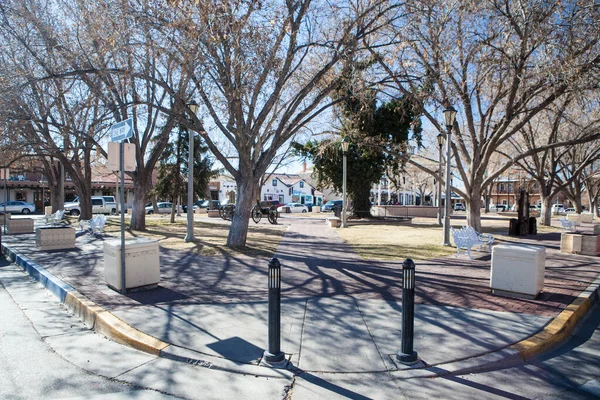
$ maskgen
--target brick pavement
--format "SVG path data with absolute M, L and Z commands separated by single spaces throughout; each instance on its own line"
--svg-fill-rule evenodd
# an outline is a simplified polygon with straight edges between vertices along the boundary
M 107 287 L 104 282 L 101 239 L 84 236 L 77 238 L 79 249 L 71 251 L 40 252 L 33 248 L 34 235 L 5 236 L 6 242 L 41 265 L 99 305 L 110 310 L 133 307 L 140 304 L 189 304 L 263 301 L 267 298 L 266 281 L 268 259 L 235 255 L 207 256 L 161 248 L 161 282 L 159 288 L 150 291 L 134 292 L 125 297 Z M 560 234 L 550 234 L 524 239 L 520 241 L 548 246 L 544 292 L 535 300 L 510 299 L 491 295 L 489 287 L 490 253 L 474 252 L 475 260 L 453 256 L 417 263 L 416 302 L 422 304 L 445 305 L 497 311 L 521 312 L 554 317 L 599 275 L 600 267 L 599 258 L 561 254 L 557 250 Z M 319 297 L 347 295 L 361 299 L 401 300 L 401 262 L 386 262 L 364 261 L 330 228 L 321 220 L 282 219 L 282 224 L 290 224 L 276 254 L 282 261 L 282 297 L 287 298 Z

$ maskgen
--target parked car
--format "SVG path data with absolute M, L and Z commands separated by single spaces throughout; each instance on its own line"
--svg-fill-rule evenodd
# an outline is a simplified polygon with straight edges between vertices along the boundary
M 537 205 L 533 204 L 529 206 L 530 211 L 539 211 L 542 209 Z
M 343 205 L 343 200 L 330 200 L 322 207 L 321 211 L 324 212 L 332 212 L 334 207 L 337 205 L 340 207 L 344 206 Z
M 306 213 L 308 212 L 308 208 L 304 205 L 299 203 L 289 203 L 277 208 L 278 213 L 283 213 L 287 212 L 288 208 L 290 213 Z
M 164 214 L 171 213 L 172 207 L 172 203 L 168 202 L 159 202 L 158 204 L 157 202 L 158 213 L 160 214 Z M 149 204 L 151 205 L 145 207 L 145 210 L 146 214 L 154 214 L 154 210 L 152 204 Z
M 182 206 L 183 212 L 186 213 L 187 213 L 187 203 L 183 205 Z M 199 208 L 198 204 L 194 204 L 193 207 L 194 212 Z
M 282 206 L 284 205 L 278 202 L 278 200 L 272 200 L 268 201 L 262 201 L 260 202 L 261 212 L 263 215 L 268 215 L 270 210 L 271 210 L 271 207 L 275 207 L 277 209 Z
M 455 203 L 454 206 L 454 211 L 466 211 L 464 204 L 460 203 Z
M 567 208 L 563 211 L 568 214 L 571 213 L 576 213 L 576 212 L 575 208 Z
M 211 200 L 210 203 L 207 204 L 207 213 L 209 209 L 214 210 L 219 210 L 222 206 L 222 205 L 219 200 Z M 210 207 L 208 207 L 208 204 L 210 204 Z
M 497 204 L 490 207 L 490 210 L 498 212 L 502 212 L 506 211 L 507 207 L 507 205 L 503 204 Z
M 107 202 L 104 196 L 91 196 L 92 210 L 92 214 L 111 214 L 116 213 L 116 203 L 113 196 L 106 196 L 112 202 Z M 75 216 L 81 215 L 80 203 L 79 198 L 75 196 L 75 199 L 71 202 L 65 203 L 64 206 L 65 213 Z
M 35 205 L 33 204 L 27 203 L 23 201 L 9 201 L 5 203 L 0 203 L 0 208 L 4 213 L 4 208 L 6 203 L 6 213 L 16 213 L 27 214 L 35 212 Z
M 553 214 L 563 214 L 565 210 L 564 209 L 564 205 L 562 204 L 553 204 L 551 208 L 552 215 Z
M 116 214 L 117 210 L 117 204 L 114 196 L 102 196 L 105 202 L 105 206 L 111 210 L 111 214 Z

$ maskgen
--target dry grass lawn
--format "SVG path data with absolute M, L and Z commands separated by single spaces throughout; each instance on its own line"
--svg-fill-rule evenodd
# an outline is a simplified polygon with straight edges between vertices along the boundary
M 287 227 L 260 223 L 262 224 L 257 225 L 250 221 L 247 243 L 245 248 L 237 250 L 230 249 L 225 245 L 229 231 L 230 223 L 225 223 L 220 219 L 214 221 L 205 217 L 195 217 L 194 228 L 195 242 L 184 243 L 187 224 L 186 215 L 182 213 L 182 217 L 175 217 L 175 223 L 171 224 L 169 216 L 165 215 L 153 216 L 146 216 L 146 231 L 130 231 L 129 226 L 129 218 L 126 216 L 126 238 L 143 237 L 158 240 L 161 247 L 171 249 L 195 251 L 200 254 L 209 256 L 213 255 L 239 253 L 251 256 L 260 256 L 271 257 L 274 253 Z M 106 236 L 120 237 L 120 217 L 110 217 L 107 222 L 104 232 Z
M 377 260 L 400 261 L 409 258 L 416 260 L 426 260 L 456 253 L 455 247 L 445 247 L 441 245 L 443 238 L 443 231 L 433 218 L 415 218 L 410 222 L 381 222 L 353 224 L 351 220 L 348 228 L 335 230 L 341 237 L 352 246 L 354 250 L 366 260 Z M 494 219 L 483 219 L 482 224 L 482 232 L 494 234 L 496 241 L 514 241 L 515 239 L 508 236 L 508 220 Z M 542 233 L 559 231 L 559 228 L 538 226 L 538 233 Z M 466 225 L 466 220 L 453 220 L 453 227 L 457 228 Z

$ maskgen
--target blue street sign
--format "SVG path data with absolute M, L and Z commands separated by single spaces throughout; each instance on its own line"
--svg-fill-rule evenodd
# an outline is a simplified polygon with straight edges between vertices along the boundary
M 132 137 L 133 135 L 133 122 L 132 117 L 116 124 L 111 127 L 111 140 L 114 142 L 121 142 Z

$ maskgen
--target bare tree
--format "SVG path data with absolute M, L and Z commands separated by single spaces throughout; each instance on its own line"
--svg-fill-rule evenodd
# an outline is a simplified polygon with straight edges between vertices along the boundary
M 20 45 L 18 53 L 26 55 L 27 65 L 35 66 L 27 75 L 30 86 L 46 81 L 56 86 L 68 86 L 74 81 L 79 83 L 81 97 L 77 99 L 71 94 L 70 100 L 77 102 L 94 99 L 105 124 L 94 132 L 86 131 L 86 135 L 97 140 L 106 133 L 109 125 L 132 117 L 134 122 L 134 135 L 131 141 L 136 147 L 137 169 L 130 174 L 134 184 L 133 215 L 131 228 L 144 229 L 146 196 L 152 186 L 152 173 L 179 115 L 186 113 L 187 83 L 178 63 L 159 52 L 165 46 L 162 34 L 145 22 L 144 12 L 148 10 L 144 3 L 130 2 L 54 0 L 51 7 L 46 7 L 46 0 L 33 0 L 29 2 L 8 1 L 0 8 L 5 36 Z M 65 137 L 81 132 L 80 127 L 73 127 L 70 121 L 59 121 Z M 51 115 L 57 111 L 57 103 L 45 103 L 40 111 L 40 116 Z M 83 210 L 87 209 L 88 191 L 80 188 L 79 192 Z M 45 148 L 59 158 L 63 157 L 57 149 L 68 147 L 57 144 Z M 72 16 L 69 20 L 54 19 L 51 11 Z M 106 157 L 106 150 L 97 142 L 95 148 L 99 155 Z M 65 164 L 90 164 L 64 158 Z M 26 68 L 17 60 L 13 63 L 18 67 Z M 69 170 L 75 180 L 78 174 Z M 75 144 L 68 149 L 82 147 Z
M 568 138 L 572 140 L 590 137 L 597 133 L 600 128 L 600 120 L 593 109 L 596 101 L 579 101 L 573 95 L 568 95 L 530 120 L 521 128 L 519 137 L 511 138 L 510 142 L 512 146 L 505 154 L 507 158 L 511 158 L 513 154 L 529 154 L 518 161 L 518 165 L 530 175 L 539 185 L 542 204 L 541 223 L 549 226 L 551 222 L 551 204 L 558 193 L 563 192 L 570 186 L 575 185 L 581 186 L 582 172 L 600 156 L 600 140 L 589 141 L 584 144 L 572 144 L 568 146 L 556 147 L 549 146 Z M 546 149 L 542 151 L 531 152 L 536 149 Z M 581 200 L 575 201 L 581 208 Z M 581 196 L 580 192 L 572 196 Z
M 582 172 L 583 183 L 584 183 L 586 194 L 588 198 L 588 202 L 590 206 L 590 212 L 594 213 L 598 217 L 600 217 L 600 205 L 599 201 L 600 195 L 600 177 L 595 167 L 597 163 L 593 162 L 585 168 Z
M 593 2 L 533 1 L 493 0 L 449 2 L 436 0 L 406 3 L 407 24 L 397 25 L 389 33 L 396 43 L 394 51 L 385 53 L 372 50 L 379 63 L 391 77 L 390 90 L 395 90 L 412 97 L 421 104 L 424 117 L 442 134 L 446 134 L 446 129 L 441 122 L 441 109 L 452 104 L 459 110 L 452 137 L 452 155 L 465 190 L 453 189 L 466 199 L 468 224 L 480 229 L 480 207 L 482 195 L 486 187 L 525 154 L 520 154 L 496 171 L 490 171 L 490 161 L 499 146 L 518 133 L 533 117 L 569 92 L 590 84 L 590 75 L 600 64 L 598 41 L 600 37 L 596 22 L 600 17 L 600 10 Z M 430 174 L 435 172 L 425 168 Z
M 193 88 L 201 100 L 202 118 L 195 119 L 191 128 L 205 135 L 206 142 L 217 159 L 237 182 L 236 212 L 233 219 L 227 242 L 229 247 L 245 247 L 251 207 L 259 180 L 271 165 L 279 149 L 288 144 L 291 138 L 315 121 L 317 117 L 333 104 L 327 97 L 338 87 L 342 70 L 353 67 L 348 60 L 357 60 L 368 55 L 361 43 L 396 16 L 396 3 L 380 0 L 371 1 L 363 0 L 339 4 L 322 1 L 305 0 L 261 3 L 238 0 L 226 2 L 205 0 L 192 4 L 185 2 L 173 6 L 171 1 L 158 2 L 153 14 L 157 25 L 162 23 L 164 35 L 174 39 L 169 48 L 163 49 L 181 62 L 185 71 L 191 72 Z

